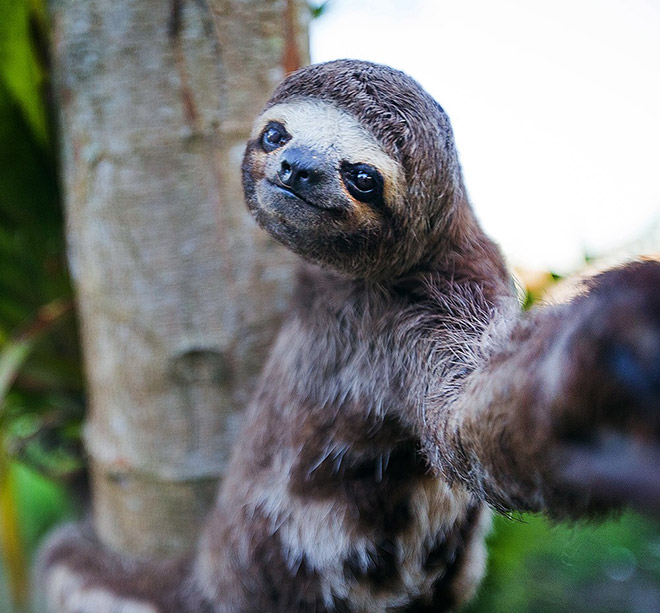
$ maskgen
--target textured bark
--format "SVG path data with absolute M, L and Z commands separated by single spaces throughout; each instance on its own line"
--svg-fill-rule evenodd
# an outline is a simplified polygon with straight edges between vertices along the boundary
M 286 31 L 285 0 L 214 0 L 210 2 L 138 0 L 58 0 L 52 3 L 55 82 L 59 107 L 70 260 L 78 295 L 89 395 L 89 411 L 85 437 L 92 475 L 95 526 L 102 541 L 115 548 L 138 554 L 165 555 L 190 547 L 199 523 L 212 502 L 246 400 L 288 298 L 293 257 L 255 227 L 244 208 L 239 169 L 244 143 L 255 115 L 282 74 Z M 297 43 L 306 59 L 305 10 L 298 3 Z

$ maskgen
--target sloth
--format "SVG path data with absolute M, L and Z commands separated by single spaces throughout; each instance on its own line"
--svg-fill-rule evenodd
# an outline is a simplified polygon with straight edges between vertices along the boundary
M 307 67 L 291 75 L 277 88 L 253 127 L 242 168 L 246 205 L 260 226 L 302 258 L 290 311 L 270 353 L 216 503 L 191 557 L 155 563 L 131 562 L 103 549 L 86 531 L 73 525 L 59 530 L 43 548 L 40 563 L 41 583 L 53 611 L 218 612 L 415 612 L 456 610 L 472 596 L 485 570 L 485 538 L 492 510 L 542 512 L 558 520 L 597 516 L 628 503 L 647 509 L 660 506 L 657 460 L 660 387 L 660 262 L 636 262 L 589 279 L 571 301 L 521 312 L 512 280 L 498 248 L 482 231 L 468 199 L 448 117 L 443 110 L 413 79 L 391 68 L 360 61 L 343 60 Z

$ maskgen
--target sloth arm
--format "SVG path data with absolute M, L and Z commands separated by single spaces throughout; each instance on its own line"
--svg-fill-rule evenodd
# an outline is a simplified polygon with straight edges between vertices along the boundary
M 475 369 L 458 384 L 439 383 L 431 392 L 425 406 L 424 444 L 432 466 L 451 481 L 459 480 L 488 503 L 501 510 L 541 511 L 558 518 L 594 515 L 625 503 L 656 512 L 660 509 L 660 313 L 660 262 L 641 262 L 604 273 L 590 282 L 588 291 L 567 304 L 541 307 L 520 316 L 504 337 L 484 349 Z

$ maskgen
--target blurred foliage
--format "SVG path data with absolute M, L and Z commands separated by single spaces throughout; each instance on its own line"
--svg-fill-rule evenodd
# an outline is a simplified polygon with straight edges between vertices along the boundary
M 466 613 L 509 613 L 513 612 L 562 613 L 569 611 L 576 613 L 651 613 L 660 611 L 660 524 L 632 513 L 627 513 L 620 517 L 598 524 L 554 525 L 544 517 L 526 515 L 516 521 L 502 516 L 495 518 L 493 531 L 488 541 L 488 572 L 475 600 L 466 609 Z
M 16 485 L 14 475 L 9 461 L 4 453 L 0 453 L 0 518 L 2 522 L 0 526 L 0 542 L 2 546 L 3 557 L 9 578 L 12 601 L 17 605 L 27 604 L 28 592 L 28 577 L 26 555 L 24 549 L 19 520 L 19 510 L 16 493 Z
M 24 607 L 27 596 L 27 559 L 37 537 L 59 516 L 67 511 L 67 506 L 59 502 L 55 514 L 47 501 L 57 496 L 53 487 L 27 470 L 31 466 L 43 473 L 66 480 L 80 473 L 80 425 L 83 403 L 81 368 L 75 324 L 72 312 L 72 292 L 66 268 L 63 225 L 49 117 L 46 48 L 46 10 L 42 0 L 0 0 L 0 540 L 8 586 L 15 610 Z
M 45 56 L 39 50 L 44 48 L 44 4 L 35 0 L 0 0 L 0 364 L 20 360 L 20 367 L 12 378 L 11 387 L 0 396 L 0 423 L 3 445 L 11 457 L 50 473 L 65 474 L 68 470 L 68 461 L 61 466 L 48 451 L 77 445 L 74 441 L 82 410 L 82 380 L 75 322 L 71 312 L 72 292 L 66 266 L 62 216 L 48 115 Z M 74 458 L 79 452 L 72 448 Z
M 535 303 L 543 300 L 547 293 L 552 291 L 553 287 L 565 278 L 557 273 L 542 271 L 533 271 L 518 269 L 514 271 L 518 282 L 519 292 L 523 309 L 528 309 Z
M 18 573 L 19 577 L 29 577 L 26 561 L 31 559 L 39 543 L 46 533 L 54 524 L 74 515 L 75 509 L 66 489 L 19 463 L 12 461 L 7 477 L 11 482 L 14 508 L 18 510 L 20 521 L 17 527 L 17 535 L 22 549 L 18 557 L 11 557 L 4 569 L 0 563 L 0 612 L 5 613 L 22 610 L 27 607 L 21 607 L 15 597 L 15 580 L 9 579 L 13 573 Z M 22 568 L 15 569 L 10 566 L 18 562 L 23 562 Z M 9 605 L 13 601 L 15 605 Z
M 308 2 L 308 5 L 312 19 L 318 18 L 325 14 L 332 0 L 326 0 L 319 2 Z
M 34 42 L 45 40 L 35 32 L 44 33 L 46 24 L 45 4 L 39 0 L 0 0 L 0 78 L 8 94 L 19 106 L 29 126 L 32 135 L 40 144 L 45 145 L 48 140 L 48 130 L 47 111 L 43 101 L 43 87 L 46 76 L 43 48 Z

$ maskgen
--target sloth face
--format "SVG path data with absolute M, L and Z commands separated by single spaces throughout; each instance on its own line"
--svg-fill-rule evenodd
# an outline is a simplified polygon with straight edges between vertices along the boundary
M 247 148 L 243 168 L 243 180 L 248 207 L 258 222 L 278 240 L 299 254 L 317 263 L 328 265 L 355 276 L 373 276 L 382 265 L 383 248 L 396 242 L 397 230 L 396 218 L 401 207 L 403 172 L 398 162 L 387 155 L 373 135 L 360 125 L 353 117 L 329 103 L 311 99 L 300 99 L 270 107 L 257 120 Z

